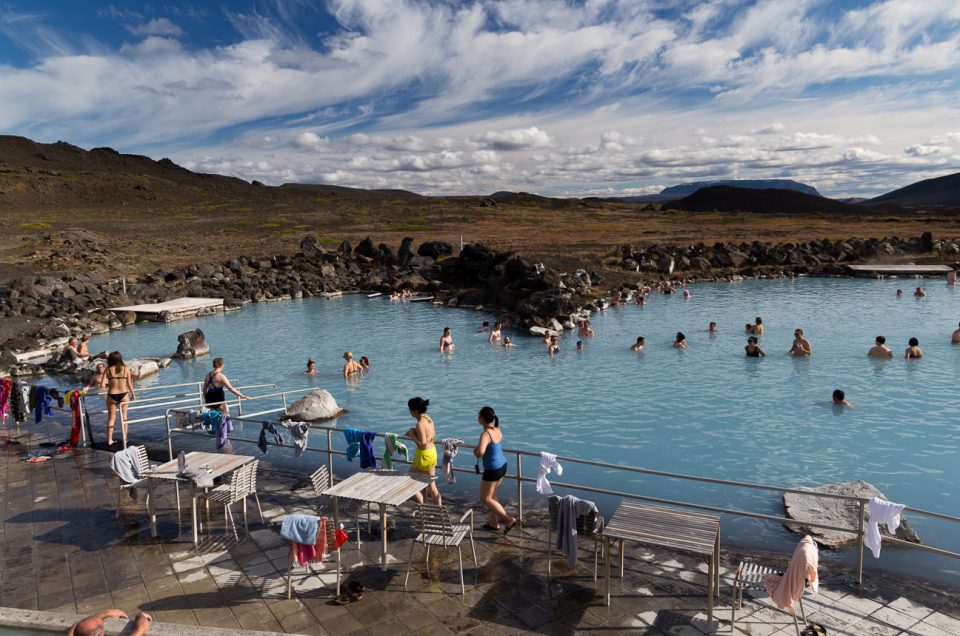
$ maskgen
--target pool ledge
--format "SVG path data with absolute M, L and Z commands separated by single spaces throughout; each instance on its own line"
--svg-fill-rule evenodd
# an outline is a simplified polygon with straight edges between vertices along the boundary
M 39 630 L 66 633 L 72 624 L 85 617 L 80 615 L 0 607 L 0 627 Z M 284 633 L 183 625 L 167 623 L 153 622 L 149 630 L 149 636 L 249 636 L 253 635 L 272 636 L 290 636 Z M 132 620 L 112 619 L 105 619 L 105 636 L 121 636 L 130 632 L 133 624 Z

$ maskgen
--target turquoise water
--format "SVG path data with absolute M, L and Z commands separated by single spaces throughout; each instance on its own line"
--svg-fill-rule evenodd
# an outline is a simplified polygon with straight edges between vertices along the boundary
M 956 516 L 960 513 L 956 474 L 960 423 L 955 406 L 960 369 L 960 346 L 950 346 L 950 335 L 960 319 L 960 292 L 937 280 L 923 281 L 929 296 L 919 300 L 910 295 L 918 280 L 801 279 L 794 281 L 750 281 L 694 286 L 691 300 L 654 293 L 647 305 L 612 308 L 592 318 L 596 334 L 578 354 L 575 334 L 563 334 L 559 356 L 547 356 L 542 341 L 507 330 L 518 346 L 508 351 L 478 333 L 481 322 L 495 315 L 356 296 L 249 305 L 240 312 L 170 324 L 143 324 L 94 338 L 91 350 L 121 350 L 126 357 L 168 355 L 176 348 L 177 334 L 196 326 L 204 329 L 213 355 L 226 358 L 228 375 L 247 384 L 273 382 L 286 389 L 316 386 L 328 389 L 349 412 L 338 425 L 401 433 L 412 424 L 405 403 L 413 394 L 429 398 L 439 437 L 477 438 L 476 411 L 487 403 L 500 414 L 508 447 L 712 477 L 796 487 L 859 479 L 876 484 L 891 500 Z M 783 511 L 777 496 L 572 466 L 562 475 L 565 481 L 779 514 Z M 794 540 L 776 525 L 724 517 L 724 540 L 784 550 Z M 913 519 L 926 543 L 960 550 L 960 526 Z M 211 358 L 175 363 L 150 382 L 164 384 L 201 380 Z M 341 375 L 342 353 L 347 349 L 371 359 L 373 369 L 354 385 L 346 385 Z M 762 315 L 767 332 L 761 339 L 767 358 L 746 359 L 743 324 Z M 802 327 L 813 346 L 812 359 L 787 357 L 795 327 Z M 881 333 L 896 354 L 892 361 L 868 361 L 866 351 Z M 867 564 L 895 567 L 899 559 L 925 560 L 924 554 L 886 549 L 879 561 Z M 160 425 L 133 425 L 131 440 L 160 439 Z M 918 337 L 926 357 L 917 361 L 902 360 L 909 337 Z M 311 469 L 321 458 L 294 460 L 273 449 L 267 459 Z M 829 404 L 833 388 L 842 388 L 856 408 L 839 411 Z M 451 355 L 438 353 L 439 336 L 450 325 L 457 347 Z M 682 352 L 669 346 L 677 330 L 685 332 L 690 348 Z M 636 354 L 628 349 L 639 334 L 647 339 L 646 351 Z M 302 374 L 308 356 L 317 361 L 318 377 Z M 938 558 L 930 567 L 951 568 L 957 564 Z M 536 463 L 524 463 L 524 473 L 535 476 Z M 716 335 L 706 331 L 710 320 L 720 324 Z M 463 476 L 464 488 L 477 488 L 472 477 Z M 257 452 L 253 446 L 237 445 L 236 452 Z M 472 467 L 471 458 L 462 458 L 459 466 Z

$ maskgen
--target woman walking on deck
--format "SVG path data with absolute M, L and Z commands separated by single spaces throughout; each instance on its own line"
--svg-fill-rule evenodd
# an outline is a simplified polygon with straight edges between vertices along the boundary
M 113 438 L 115 421 L 118 407 L 121 413 L 122 439 L 126 442 L 128 429 L 127 424 L 127 404 L 135 398 L 131 371 L 124 363 L 122 356 L 119 351 L 114 351 L 108 355 L 106 372 L 103 377 L 103 386 L 107 391 L 106 403 L 108 413 L 106 434 L 108 446 L 112 446 L 116 442 Z
M 507 461 L 502 450 L 503 434 L 499 426 L 499 419 L 491 406 L 483 406 L 476 417 L 483 430 L 473 453 L 478 459 L 477 471 L 480 472 L 480 464 L 482 463 L 482 472 L 480 488 L 480 500 L 490 509 L 490 516 L 484 527 L 489 530 L 500 531 L 500 518 L 506 522 L 504 534 L 508 533 L 517 523 L 516 518 L 509 516 L 497 498 L 497 491 L 507 471 Z

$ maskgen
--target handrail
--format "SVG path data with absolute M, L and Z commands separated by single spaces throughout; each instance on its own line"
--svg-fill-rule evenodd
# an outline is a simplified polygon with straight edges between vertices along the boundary
M 552 486 L 617 497 L 635 499 L 735 516 L 775 522 L 787 525 L 812 527 L 850 533 L 857 538 L 857 582 L 862 584 L 866 508 L 869 498 L 818 492 L 793 488 L 785 488 L 753 483 L 704 477 L 607 463 L 568 457 L 557 456 L 559 461 L 627 472 L 770 492 L 793 493 L 829 499 L 848 501 L 858 505 L 857 528 L 838 527 L 827 524 L 686 501 L 679 501 L 598 487 L 554 481 Z M 504 448 L 502 452 L 516 455 L 517 475 L 508 478 L 517 481 L 518 492 L 517 503 L 521 519 L 523 507 L 522 483 L 536 483 L 536 479 L 523 476 L 521 457 L 532 457 L 539 458 L 539 454 L 524 450 Z M 326 431 L 327 445 L 326 449 L 306 447 L 307 452 L 326 453 L 328 469 L 333 480 L 332 457 L 347 454 L 332 447 L 332 432 L 344 430 L 328 424 L 312 424 L 311 429 Z M 884 536 L 881 540 L 944 556 L 960 559 L 960 553 Z M 170 408 L 166 411 L 167 440 L 170 460 L 173 456 L 173 433 L 208 436 L 207 433 L 189 429 L 178 429 L 170 427 L 170 416 L 179 410 Z M 949 522 L 960 523 L 960 518 L 915 508 L 907 507 L 905 511 Z M 253 413 L 245 417 L 239 416 L 233 420 L 263 425 L 265 421 L 252 419 Z M 259 440 L 233 436 L 232 440 L 247 443 L 259 443 Z M 295 448 L 291 445 L 267 441 L 267 445 L 288 448 Z M 470 469 L 454 468 L 455 472 L 474 473 Z M 476 449 L 471 444 L 463 444 L 461 448 Z M 376 437 L 385 437 L 385 433 L 375 432 Z M 410 463 L 397 458 L 397 463 Z
M 141 410 L 151 408 L 156 408 L 162 406 L 181 404 L 192 404 L 197 402 L 202 395 L 185 394 L 183 399 L 178 398 L 168 402 L 162 403 L 151 403 L 149 398 L 143 401 L 138 400 L 129 402 L 126 410 Z M 257 388 L 276 387 L 276 384 L 263 384 L 261 385 L 252 385 L 236 387 L 236 390 Z M 248 399 L 268 397 L 279 395 L 279 393 L 252 396 Z M 227 399 L 222 402 L 216 402 L 204 403 L 208 405 L 217 405 L 231 403 Z M 106 409 L 99 412 L 105 413 Z
M 152 391 L 154 390 L 178 388 L 188 386 L 197 386 L 202 385 L 202 381 L 193 381 L 184 383 L 165 385 L 138 387 L 135 389 L 139 392 L 144 391 Z M 237 378 L 230 380 L 231 383 L 239 382 Z

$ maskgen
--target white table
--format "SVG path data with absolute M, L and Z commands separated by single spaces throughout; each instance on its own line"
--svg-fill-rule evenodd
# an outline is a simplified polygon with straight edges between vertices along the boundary
M 335 524 L 339 527 L 339 521 L 336 503 L 338 498 L 352 499 L 361 502 L 378 504 L 381 530 L 381 571 L 387 571 L 387 529 L 386 506 L 391 505 L 398 506 L 426 488 L 436 478 L 425 475 L 421 475 L 390 470 L 373 470 L 356 474 L 324 490 L 322 494 L 333 497 L 335 506 Z
M 150 522 L 151 537 L 157 537 L 154 486 L 154 480 L 165 480 L 177 482 L 188 481 L 192 484 L 192 534 L 195 547 L 198 543 L 197 502 L 197 487 L 190 479 L 179 474 L 179 460 L 175 459 L 160 465 L 143 473 L 143 477 L 147 479 L 149 495 L 148 502 L 148 514 Z M 186 467 L 203 466 L 209 466 L 209 475 L 212 480 L 229 474 L 244 465 L 257 459 L 253 456 L 233 455 L 194 451 L 186 454 Z M 179 489 L 178 491 L 178 515 L 179 513 Z

